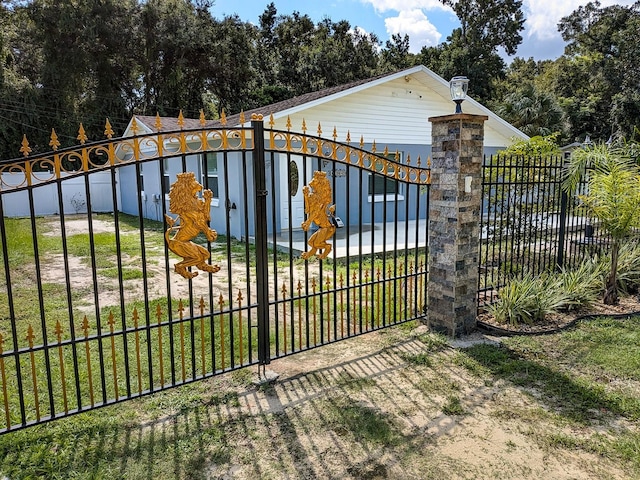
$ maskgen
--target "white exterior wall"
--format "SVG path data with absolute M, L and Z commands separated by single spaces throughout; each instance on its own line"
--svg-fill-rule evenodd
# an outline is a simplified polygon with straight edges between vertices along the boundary
M 380 151 L 388 144 L 406 144 L 427 145 L 431 144 L 431 126 L 428 117 L 453 114 L 455 110 L 455 105 L 448 96 L 442 96 L 427 85 L 412 76 L 407 83 L 404 78 L 394 80 L 308 107 L 303 111 L 290 114 L 292 131 L 300 131 L 303 119 L 305 120 L 308 134 L 317 135 L 318 122 L 320 121 L 324 138 L 332 138 L 334 126 L 337 129 L 337 141 L 344 141 L 349 131 L 352 144 L 358 144 L 362 135 L 365 143 L 371 143 L 375 140 Z M 490 117 L 485 126 L 485 146 L 496 147 L 505 147 L 512 143 L 513 132 L 508 130 L 495 119 Z M 463 112 L 482 115 L 486 113 L 469 101 L 462 103 Z M 287 114 L 276 120 L 275 129 L 286 129 Z
M 109 172 L 97 172 L 89 175 L 91 202 L 92 211 L 98 213 L 113 212 L 111 176 Z M 66 174 L 62 173 L 62 191 L 64 214 L 87 213 L 87 206 L 84 175 L 64 180 Z M 35 215 L 45 215 L 60 214 L 57 189 L 57 183 L 40 186 L 33 189 Z M 27 191 L 3 193 L 2 198 L 4 216 L 9 217 L 23 217 L 30 216 L 30 209 Z M 24 182 L 24 175 L 20 173 L 3 173 L 2 177 L 3 181 L 10 185 L 18 185 Z M 116 185 L 117 198 L 120 198 L 118 185 Z

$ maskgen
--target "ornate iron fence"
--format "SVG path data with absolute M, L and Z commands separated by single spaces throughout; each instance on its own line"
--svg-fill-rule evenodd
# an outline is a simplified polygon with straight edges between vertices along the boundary
M 561 156 L 544 157 L 492 156 L 485 158 L 483 169 L 483 202 L 481 212 L 481 229 L 479 281 L 479 308 L 495 300 L 498 290 L 511 278 L 520 278 L 526 273 L 536 274 L 560 268 L 573 268 L 585 258 L 606 250 L 608 239 L 606 232 L 599 231 L 597 222 L 590 218 L 577 196 L 585 192 L 586 184 L 582 184 L 574 195 L 569 197 L 562 187 L 562 178 L 565 159 Z
M 26 137 L 22 147 L 23 159 L 0 163 L 0 238 L 2 245 L 0 288 L 0 357 L 1 433 L 153 393 L 252 365 L 263 367 L 273 359 L 422 317 L 426 308 L 427 256 L 427 217 L 430 179 L 428 165 L 397 152 L 365 150 L 362 140 L 358 146 L 321 137 L 264 127 L 261 117 L 254 117 L 249 125 L 207 124 L 202 118 L 200 129 L 166 131 L 157 118 L 154 134 L 143 134 L 134 120 L 132 137 L 115 139 L 107 122 L 105 141 L 89 143 L 81 131 L 80 146 L 61 150 L 53 131 L 50 153 L 32 156 Z M 92 199 L 105 193 L 96 191 L 95 175 L 106 188 L 109 207 L 94 211 Z M 4 210 L 18 202 L 28 206 L 29 216 L 9 219 Z M 56 207 L 57 216 L 39 216 L 42 204 Z

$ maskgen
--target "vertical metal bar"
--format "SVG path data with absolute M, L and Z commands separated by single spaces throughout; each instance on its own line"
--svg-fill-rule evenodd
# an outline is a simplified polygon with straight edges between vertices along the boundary
M 480 189 L 481 193 L 480 208 L 480 225 L 479 232 L 480 234 L 478 250 L 478 282 L 477 293 L 478 297 L 477 302 L 478 307 L 480 307 L 480 302 L 482 295 L 483 288 L 482 287 L 482 275 L 484 270 L 485 274 L 488 270 L 486 250 L 484 253 L 483 251 L 484 241 L 482 233 L 485 229 L 486 225 L 485 218 L 486 213 L 485 209 L 486 181 L 486 154 L 483 158 L 483 162 L 481 166 L 481 185 Z
M 77 349 L 75 329 L 71 288 L 70 271 L 68 259 L 68 248 L 66 234 L 64 206 L 61 181 L 58 179 L 56 183 L 60 225 L 61 231 L 60 235 L 62 244 L 64 268 L 65 284 L 67 307 L 67 311 L 69 318 L 69 324 L 70 330 L 74 373 L 76 393 L 76 399 L 78 410 L 82 410 L 82 400 L 80 384 L 80 379 L 77 354 Z
M 234 319 L 233 290 L 233 271 L 231 245 L 230 207 L 231 203 L 229 196 L 228 154 L 225 150 L 223 153 L 223 177 L 225 196 L 225 212 L 226 244 L 228 297 L 229 313 L 228 317 L 229 327 L 229 339 L 230 347 L 229 349 L 230 365 L 232 369 L 235 365 Z M 209 251 L 211 250 L 209 242 Z
M 11 325 L 12 347 L 17 375 L 16 376 L 20 409 L 20 416 L 22 425 L 26 425 L 26 417 L 22 379 L 17 329 L 15 307 L 12 290 L 12 284 L 9 259 L 7 236 L 4 212 L 4 199 L 0 192 L 0 238 L 2 246 L 5 277 L 8 305 L 9 316 Z M 10 412 L 5 412 L 7 416 Z
M 129 352 L 126 315 L 126 310 L 124 294 L 124 285 L 122 277 L 122 259 L 121 251 L 119 213 L 117 196 L 115 168 L 111 167 L 110 171 L 113 209 L 114 227 L 117 261 L 118 281 L 121 317 L 121 326 L 123 334 L 123 354 L 125 374 L 127 398 L 131 395 L 131 386 L 129 358 Z M 72 338 L 75 338 L 74 330 L 72 330 Z
M 410 308 L 410 300 L 409 291 L 410 285 L 409 281 L 411 273 L 409 262 L 409 216 L 410 191 L 408 183 L 402 183 L 398 180 L 395 181 L 398 185 L 397 191 L 401 185 L 405 192 L 404 200 L 405 204 L 405 218 L 404 253 L 405 274 L 404 283 L 404 320 L 408 320 L 408 308 Z
M 272 194 L 270 198 L 272 211 L 271 232 L 272 253 L 273 279 L 274 288 L 273 291 L 274 313 L 275 333 L 275 355 L 279 357 L 280 347 L 280 312 L 278 307 L 279 297 L 279 291 L 278 286 L 279 284 L 277 258 L 277 242 L 276 213 L 277 209 L 276 200 L 276 195 Z M 270 182 L 270 188 L 272 192 L 276 192 L 276 186 L 275 173 L 277 168 L 279 169 L 280 156 L 275 157 L 271 155 Z M 288 162 L 290 158 L 290 152 L 287 151 L 285 159 Z M 276 157 L 278 165 L 276 167 Z
M 30 212 L 30 219 L 32 234 L 35 269 L 37 283 L 38 297 L 38 304 L 40 313 L 40 317 L 43 342 L 43 352 L 45 360 L 45 364 L 47 380 L 48 393 L 51 417 L 55 418 L 55 404 L 54 400 L 51 370 L 51 364 L 49 356 L 50 350 L 47 332 L 47 329 L 41 272 L 40 257 L 37 235 L 37 230 L 34 203 L 33 188 L 28 188 L 28 196 Z
M 262 120 L 252 120 L 254 144 L 254 169 L 255 191 L 255 225 L 256 275 L 258 330 L 258 361 L 260 365 L 270 364 L 269 347 L 269 292 L 267 237 L 267 209 L 266 170 L 264 136 L 264 126 Z
M 324 338 L 324 331 L 325 327 L 323 322 L 325 305 L 322 300 L 324 295 L 324 291 L 325 285 L 323 276 L 324 274 L 323 267 L 325 263 L 318 259 L 318 283 L 320 292 L 319 293 L 319 302 L 320 306 L 319 310 L 320 328 L 320 343 L 323 344 L 325 343 Z M 316 158 L 317 166 L 317 171 L 322 171 L 322 161 L 319 156 Z M 320 151 L 319 155 L 323 154 Z
M 359 333 L 363 332 L 362 320 L 363 316 L 362 299 L 363 301 L 362 288 L 362 268 L 363 246 L 363 209 L 359 207 L 358 212 L 358 273 L 357 278 L 359 286 L 358 289 L 358 305 L 357 310 L 352 313 L 353 316 L 357 315 Z M 362 168 L 359 172 L 359 198 L 363 197 L 363 172 Z M 370 173 L 372 177 L 368 177 L 367 181 L 375 175 L 375 173 Z M 374 159 L 374 157 L 370 157 L 370 161 Z M 354 323 L 354 334 L 356 325 Z M 366 195 L 369 195 L 369 190 Z M 355 281 L 353 283 L 355 287 Z
M 563 268 L 564 264 L 564 254 L 566 238 L 566 225 L 567 219 L 568 197 L 567 193 L 563 188 L 562 190 L 561 197 L 559 227 L 558 247 L 556 255 L 556 265 L 558 269 Z
M 245 267 L 246 283 L 247 315 L 247 321 L 248 330 L 247 334 L 248 354 L 248 362 L 252 364 L 253 356 L 252 329 L 253 309 L 251 308 L 252 300 L 252 294 L 251 269 L 249 260 L 250 256 L 249 227 L 249 219 L 248 210 L 249 206 L 248 191 L 247 156 L 247 151 L 242 151 L 243 185 L 244 218 L 244 225 Z M 254 145 L 257 140 L 253 138 Z M 211 335 L 213 336 L 213 327 Z
M 147 363 L 149 374 L 149 388 L 150 392 L 154 392 L 153 367 L 153 355 L 151 333 L 151 316 L 149 308 L 148 283 L 146 255 L 146 251 L 144 243 L 144 220 L 142 212 L 142 203 L 141 194 L 142 188 L 140 175 L 141 171 L 140 163 L 136 160 L 135 165 L 137 196 L 138 218 L 138 226 L 140 234 L 141 261 L 142 265 L 143 299 L 144 297 L 144 311 L 147 351 Z M 168 263 L 168 248 L 165 241 L 165 247 L 166 271 L 167 285 L 170 286 L 170 279 Z M 168 303 L 171 300 L 170 289 L 167 297 Z M 101 353 L 101 341 L 99 336 L 99 350 Z M 99 357 L 102 358 L 102 353 Z M 98 331 L 100 336 L 100 329 Z
M 345 275 L 344 275 L 346 287 L 346 307 L 347 313 L 346 317 L 347 329 L 347 337 L 351 336 L 351 330 L 350 326 L 353 319 L 353 312 L 350 312 L 351 289 L 350 284 L 350 254 L 351 216 L 350 188 L 351 182 L 351 167 L 347 167 L 345 179 L 346 179 L 346 190 L 345 195 L 346 201 L 345 220 L 346 236 L 345 243 L 346 253 L 344 262 L 345 266 Z
M 288 175 L 286 184 L 287 204 L 289 213 L 288 218 L 287 231 L 288 229 L 288 243 L 290 255 L 289 262 L 289 284 L 290 300 L 289 304 L 291 323 L 291 351 L 295 352 L 295 322 L 293 321 L 295 308 L 294 307 L 294 275 L 293 252 L 293 233 L 292 200 L 291 177 L 291 160 L 288 156 L 286 170 Z M 296 189 L 301 189 L 302 172 L 297 169 L 297 182 Z M 297 333 L 300 335 L 300 331 Z

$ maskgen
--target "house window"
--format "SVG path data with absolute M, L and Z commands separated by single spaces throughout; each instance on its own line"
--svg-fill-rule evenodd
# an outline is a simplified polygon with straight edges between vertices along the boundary
M 402 189 L 401 183 L 394 179 L 380 174 L 369 174 L 368 189 L 368 198 L 369 202 L 381 202 L 387 200 L 393 201 L 398 200 L 403 200 Z M 396 160 L 396 152 L 387 154 L 386 158 L 401 163 L 402 155 L 400 152 Z M 375 166 L 377 172 L 382 172 L 384 167 L 379 161 Z M 387 165 L 388 173 L 393 173 L 394 169 L 393 165 Z
M 166 195 L 169 193 L 171 184 L 170 179 L 169 166 L 169 162 L 165 160 L 164 162 L 163 160 L 163 176 L 162 178 L 163 186 L 162 186 L 164 194 Z
M 296 162 L 292 160 L 289 164 L 289 185 L 290 193 L 291 197 L 295 197 L 297 195 L 299 188 L 299 172 L 298 167 Z
M 216 152 L 211 152 L 203 155 L 202 158 L 203 162 L 202 169 L 203 174 L 202 181 L 204 188 L 212 191 L 213 197 L 215 199 L 219 199 L 218 163 Z

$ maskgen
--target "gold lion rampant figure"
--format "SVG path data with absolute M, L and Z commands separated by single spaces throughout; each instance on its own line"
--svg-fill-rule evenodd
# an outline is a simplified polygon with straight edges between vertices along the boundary
M 214 273 L 220 270 L 220 266 L 207 264 L 211 253 L 205 248 L 190 241 L 202 231 L 209 242 L 214 242 L 217 237 L 217 232 L 209 227 L 211 202 L 213 194 L 209 189 L 203 190 L 203 186 L 197 182 L 193 172 L 179 173 L 176 182 L 172 184 L 169 194 L 169 209 L 171 213 L 178 214 L 175 220 L 168 215 L 164 216 L 169 227 L 164 234 L 169 250 L 184 259 L 175 265 L 175 272 L 188 279 L 198 276 L 198 272 L 191 272 L 186 269 L 194 266 L 205 272 Z M 197 195 L 201 191 L 203 191 L 203 199 L 199 199 Z
M 331 200 L 331 188 L 330 183 L 326 176 L 326 172 L 315 171 L 313 177 L 308 186 L 303 187 L 305 210 L 308 218 L 300 225 L 305 232 L 309 230 L 313 221 L 319 228 L 308 240 L 308 244 L 312 249 L 301 254 L 302 259 L 307 259 L 314 255 L 321 259 L 327 258 L 332 249 L 332 245 L 326 242 L 334 235 L 337 226 L 330 220 L 334 218 L 335 210 L 335 204 L 330 206 Z

